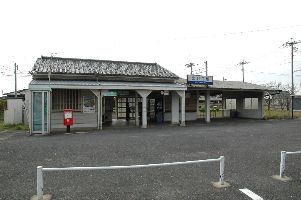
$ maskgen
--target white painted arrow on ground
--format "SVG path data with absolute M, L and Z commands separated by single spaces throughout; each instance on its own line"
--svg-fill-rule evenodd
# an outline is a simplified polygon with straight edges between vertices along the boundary
M 254 200 L 262 200 L 264 199 L 250 190 L 246 188 L 243 189 L 239 189 L 239 190 Z

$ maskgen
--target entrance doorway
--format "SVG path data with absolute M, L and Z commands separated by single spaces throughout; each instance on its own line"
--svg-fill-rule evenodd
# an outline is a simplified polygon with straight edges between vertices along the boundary
M 136 114 L 135 109 L 135 97 L 117 97 L 117 119 L 122 119 L 131 120 L 135 119 Z M 141 98 L 137 98 L 139 103 L 139 99 Z
M 135 91 L 117 90 L 111 90 L 104 94 L 103 105 L 104 106 L 103 113 L 104 116 L 103 119 L 104 124 L 108 125 L 117 126 L 135 126 L 136 124 L 135 119 L 136 121 L 136 95 Z M 141 97 L 137 97 L 138 108 L 138 112 L 137 115 L 139 115 L 138 119 L 140 118 L 141 120 Z
M 111 90 L 107 93 L 115 96 L 104 96 L 103 104 L 104 106 L 103 119 L 104 124 L 108 125 L 117 126 L 131 126 L 141 125 L 142 121 L 142 99 L 139 94 L 138 96 L 135 91 L 115 90 Z M 147 99 L 147 121 L 156 124 L 160 124 L 164 122 L 164 96 L 159 92 L 157 91 L 150 94 Z M 137 99 L 138 109 L 136 113 L 136 101 Z M 138 121 L 136 124 L 136 114 Z

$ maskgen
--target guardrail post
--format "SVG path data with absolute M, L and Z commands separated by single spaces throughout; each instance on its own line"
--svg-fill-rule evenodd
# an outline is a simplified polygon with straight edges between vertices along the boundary
M 280 178 L 283 178 L 285 175 L 285 165 L 286 155 L 286 151 L 281 151 L 281 155 L 280 170 Z
M 221 185 L 224 185 L 224 163 L 225 159 L 224 156 L 220 156 L 220 173 L 219 180 Z
M 37 199 L 39 200 L 43 200 L 43 168 L 42 166 L 38 166 L 37 169 Z

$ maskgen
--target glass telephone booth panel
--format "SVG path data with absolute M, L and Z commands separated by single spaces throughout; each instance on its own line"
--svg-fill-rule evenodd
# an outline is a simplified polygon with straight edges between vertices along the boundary
M 49 95 L 47 91 L 36 91 L 32 92 L 32 129 L 33 133 L 48 133 L 48 97 Z

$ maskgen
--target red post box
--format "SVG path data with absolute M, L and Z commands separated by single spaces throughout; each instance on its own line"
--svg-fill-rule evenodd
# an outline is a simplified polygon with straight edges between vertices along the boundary
M 64 109 L 64 125 L 67 126 L 67 133 L 70 133 L 70 126 L 73 125 L 74 121 L 73 116 L 73 110 L 71 109 Z
M 73 110 L 71 109 L 64 109 L 64 125 L 67 126 L 73 125 L 74 122 L 73 117 Z

